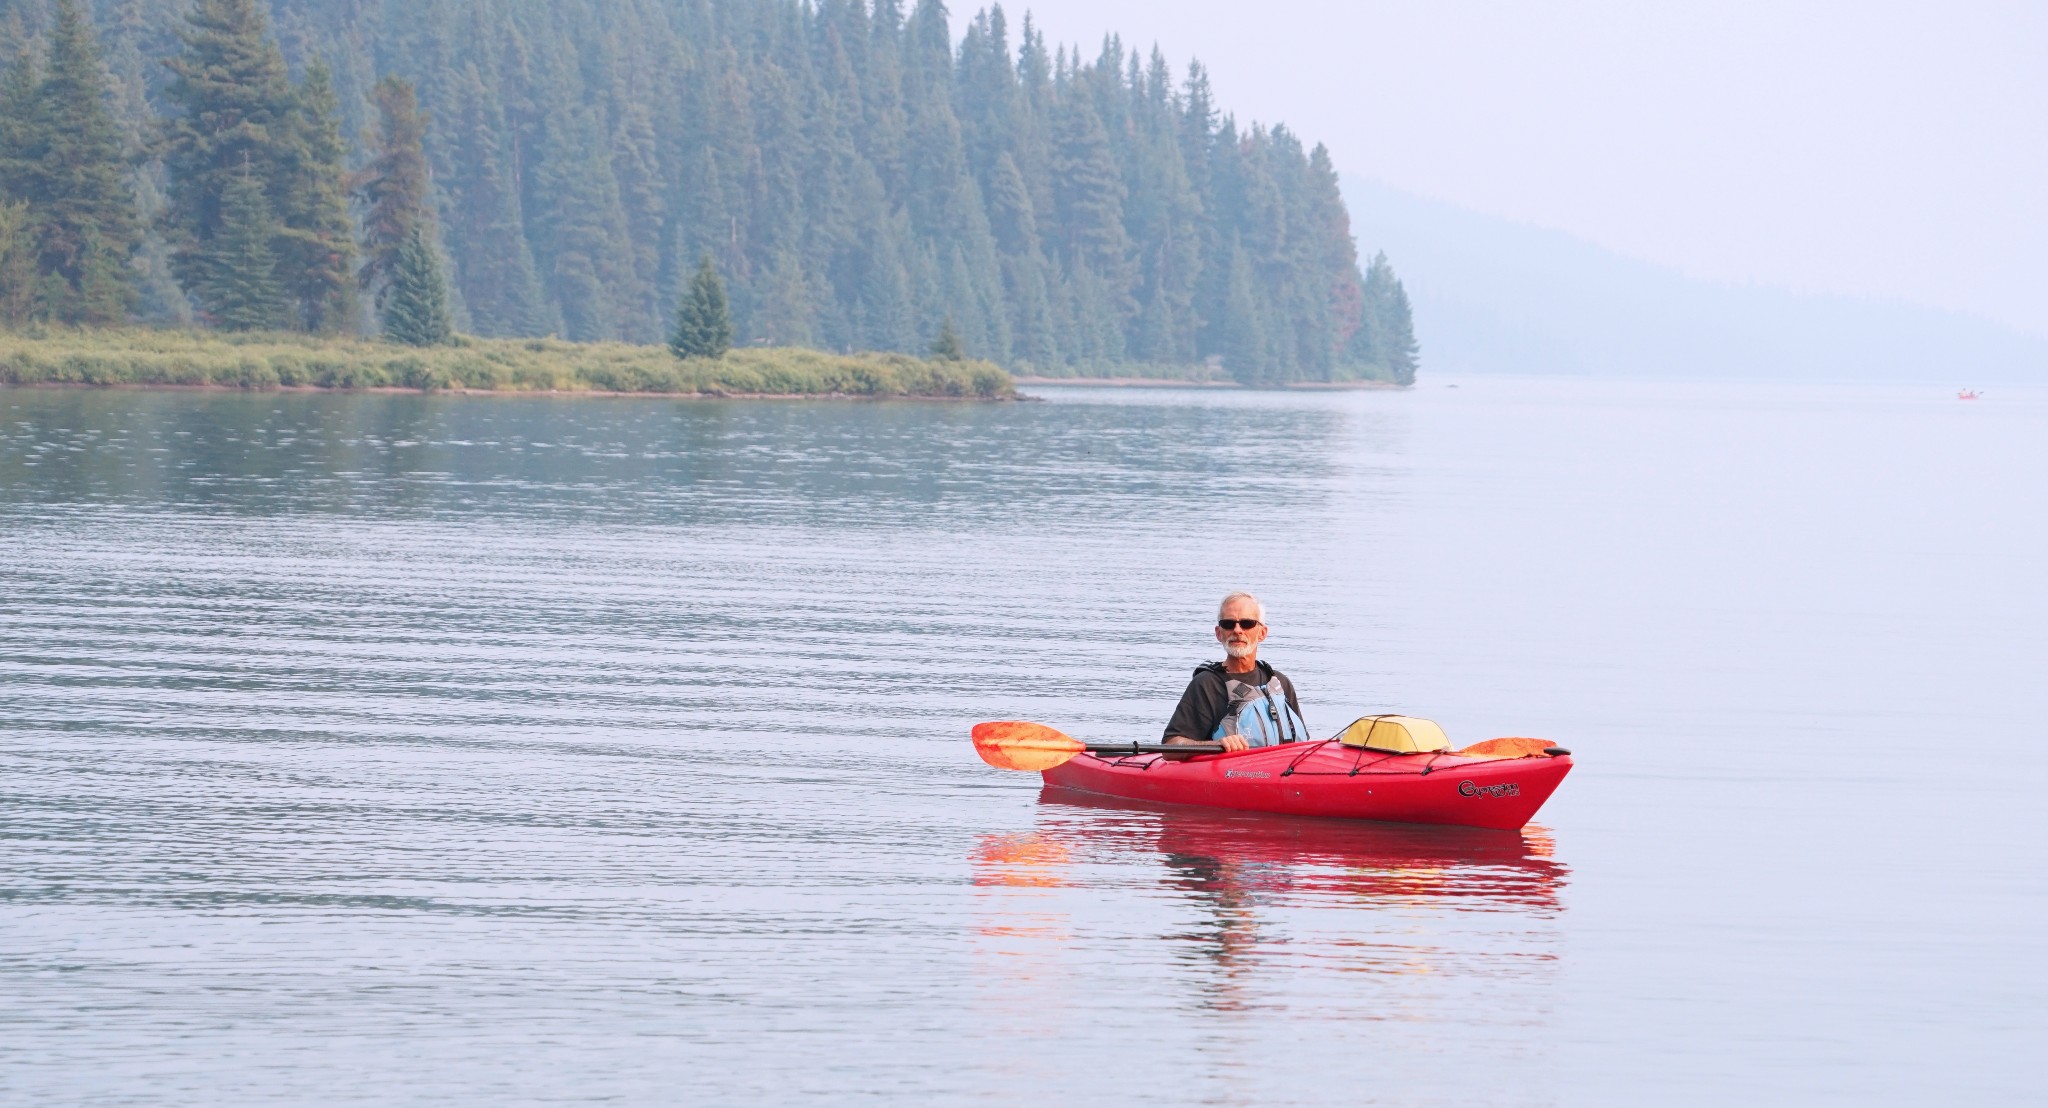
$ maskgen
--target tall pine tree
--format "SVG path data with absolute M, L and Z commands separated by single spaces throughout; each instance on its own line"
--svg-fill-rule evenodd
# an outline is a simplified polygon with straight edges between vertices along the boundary
M 291 98 L 283 163 L 270 188 L 282 226 L 279 247 L 281 278 L 292 300 L 294 324 L 308 331 L 331 331 L 350 326 L 354 305 L 354 236 L 349 212 L 345 163 L 348 147 L 342 136 L 338 103 L 328 65 L 315 59 Z
M 207 314 L 221 319 L 232 313 L 207 298 L 220 284 L 213 240 L 225 230 L 228 189 L 245 178 L 261 187 L 273 234 L 270 252 L 276 263 L 270 278 L 287 296 L 280 323 L 312 330 L 335 329 L 350 322 L 353 241 L 348 217 L 337 103 L 325 64 L 309 64 L 303 85 L 294 86 L 256 0 L 199 0 L 179 32 L 183 51 L 165 62 L 174 75 L 163 93 L 175 112 L 161 126 L 158 146 L 168 177 L 167 204 L 160 222 L 172 247 L 173 269 Z
M 731 347 L 732 329 L 725 290 L 712 258 L 705 254 L 681 301 L 669 342 L 670 349 L 679 358 L 719 358 Z
M 207 320 L 221 329 L 233 331 L 261 330 L 281 326 L 287 313 L 286 291 L 277 276 L 278 260 L 273 247 L 279 230 L 261 183 L 251 171 L 228 179 L 221 202 L 221 226 L 196 261 L 202 267 L 196 285 L 197 296 L 207 307 Z
M 39 270 L 54 277 L 61 302 L 50 306 L 50 315 L 69 323 L 106 324 L 125 320 L 133 293 L 126 263 L 137 241 L 133 193 L 129 187 L 122 138 L 107 105 L 108 89 L 92 27 L 80 0 L 57 0 L 46 68 L 31 125 L 39 132 L 34 180 L 24 195 L 39 222 Z
M 401 255 L 409 248 L 415 229 L 429 221 L 429 169 L 423 146 L 428 122 L 420 111 L 412 84 L 396 77 L 386 77 L 372 90 L 371 99 L 379 114 L 372 160 L 354 177 L 354 191 L 365 211 L 361 227 L 363 263 L 358 276 L 360 286 L 374 294 L 381 308 L 382 291 L 396 273 Z
M 1366 275 L 1362 292 L 1362 324 L 1350 345 L 1354 360 L 1374 367 L 1395 384 L 1412 385 L 1419 362 L 1419 347 L 1414 334 L 1411 307 L 1405 290 L 1382 251 L 1376 254 Z
M 69 323 L 104 324 L 125 320 L 133 293 L 127 262 L 137 239 L 133 194 L 129 187 L 122 138 L 109 109 L 107 84 L 90 20 L 78 0 L 56 0 L 44 66 L 23 50 L 0 83 L 0 199 L 11 198 L 25 206 L 13 264 L 22 265 L 17 252 L 26 250 L 32 272 L 29 316 Z
M 269 209 L 273 181 L 279 179 L 288 160 L 296 98 L 281 54 L 268 36 L 265 18 L 255 0 L 198 0 L 178 34 L 183 50 L 165 62 L 173 75 L 163 94 L 173 113 L 161 122 L 158 149 L 168 177 L 167 202 L 161 221 L 177 277 L 209 313 L 219 314 L 202 290 L 213 278 L 208 246 L 223 230 L 230 184 L 247 179 L 256 182 Z
M 435 251 L 423 222 L 415 222 L 407 234 L 405 242 L 393 263 L 383 307 L 383 334 L 393 341 L 416 346 L 440 345 L 449 341 L 452 333 L 446 288 Z

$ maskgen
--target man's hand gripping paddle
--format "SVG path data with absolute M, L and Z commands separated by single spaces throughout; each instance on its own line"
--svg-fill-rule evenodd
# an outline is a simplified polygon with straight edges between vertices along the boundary
M 1192 754 L 1221 753 L 1224 748 L 1218 743 L 1170 744 L 1089 744 L 1044 725 L 1025 721 L 997 721 L 978 724 L 972 728 L 971 736 L 976 752 L 985 762 L 997 768 L 1034 772 L 1052 769 L 1083 753 L 1114 756 L 1156 753 Z

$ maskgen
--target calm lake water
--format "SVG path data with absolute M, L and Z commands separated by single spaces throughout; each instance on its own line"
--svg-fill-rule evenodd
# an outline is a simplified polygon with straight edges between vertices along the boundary
M 1043 389 L 1044 404 L 764 403 L 0 390 L 0 1100 L 21 1104 L 724 1102 L 795 1099 L 1213 1104 L 2014 1103 L 2040 1097 L 2031 1064 L 2047 1034 L 2048 394 L 1896 389 L 1471 380 L 1398 394 Z M 1300 821 L 1094 804 L 982 766 L 965 735 L 982 718 L 1035 718 L 1094 738 L 1154 737 L 1192 667 L 1214 655 L 1213 602 L 1240 586 L 1263 594 L 1275 629 L 1264 654 L 1292 676 L 1319 732 L 1379 709 L 1436 717 L 1456 740 L 1538 734 L 1574 748 L 1579 767 L 1523 835 Z

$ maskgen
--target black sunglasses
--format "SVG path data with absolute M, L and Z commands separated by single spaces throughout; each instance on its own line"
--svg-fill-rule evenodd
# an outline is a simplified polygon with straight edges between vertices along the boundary
M 1260 621 L 1255 619 L 1244 619 L 1238 620 L 1220 619 L 1216 622 L 1218 627 L 1225 630 L 1238 629 L 1249 631 L 1260 626 Z

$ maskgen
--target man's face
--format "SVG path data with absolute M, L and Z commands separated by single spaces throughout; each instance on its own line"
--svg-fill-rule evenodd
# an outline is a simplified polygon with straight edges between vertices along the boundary
M 1268 629 L 1261 620 L 1249 628 L 1244 626 L 1244 621 L 1259 621 L 1259 613 L 1256 604 L 1239 598 L 1226 604 L 1219 613 L 1216 636 L 1231 657 L 1243 657 L 1251 655 L 1267 635 Z

